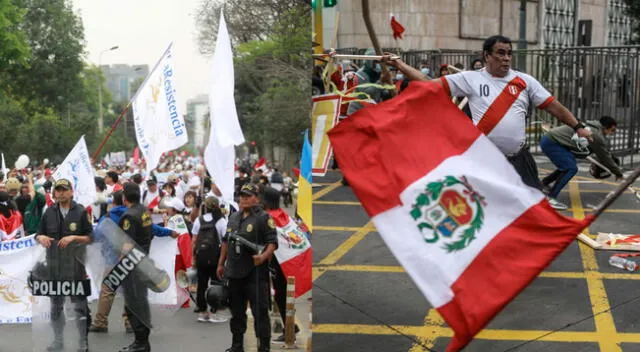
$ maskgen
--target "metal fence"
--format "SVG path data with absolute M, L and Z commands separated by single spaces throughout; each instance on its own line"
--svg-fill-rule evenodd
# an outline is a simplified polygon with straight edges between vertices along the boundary
M 613 116 L 618 121 L 618 131 L 610 137 L 611 149 L 615 156 L 628 156 L 637 154 L 640 150 L 640 46 L 621 46 L 619 47 L 576 47 L 557 50 L 515 50 L 512 63 L 512 67 L 523 71 L 533 76 L 544 86 L 579 119 L 583 121 L 596 120 L 605 115 Z M 443 64 L 453 65 L 460 63 L 466 69 L 470 68 L 474 60 L 481 57 L 481 51 L 457 50 L 422 50 L 402 51 L 398 48 L 384 48 L 383 51 L 399 54 L 407 64 L 417 68 L 424 62 L 428 63 L 433 72 L 438 73 L 438 68 Z M 542 134 L 541 124 L 546 123 L 555 126 L 561 123 L 544 111 L 533 109 L 529 112 L 527 128 L 527 141 L 534 152 L 539 152 L 538 143 Z M 343 48 L 336 51 L 346 54 L 364 54 L 366 49 L 352 48 Z M 625 158 L 624 165 L 633 164 L 633 159 Z

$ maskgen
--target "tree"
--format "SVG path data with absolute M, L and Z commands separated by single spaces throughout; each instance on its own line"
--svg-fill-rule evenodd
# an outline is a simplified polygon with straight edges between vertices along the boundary
M 16 6 L 11 0 L 0 0 L 0 71 L 4 72 L 9 66 L 17 64 L 22 66 L 27 64 L 27 61 L 30 55 L 30 48 L 26 41 L 26 34 L 19 28 L 19 24 L 23 21 L 25 11 Z
M 27 108 L 31 111 L 42 111 L 51 106 L 55 112 L 62 113 L 67 111 L 68 104 L 80 100 L 82 93 L 82 85 L 80 79 L 80 74 L 85 66 L 81 58 L 84 53 L 84 34 L 81 20 L 73 11 L 70 2 L 63 0 L 14 0 L 15 4 L 24 11 L 24 18 L 18 29 L 25 33 L 32 55 L 27 61 L 28 68 L 11 66 L 8 71 L 12 79 L 13 92 L 29 101 Z

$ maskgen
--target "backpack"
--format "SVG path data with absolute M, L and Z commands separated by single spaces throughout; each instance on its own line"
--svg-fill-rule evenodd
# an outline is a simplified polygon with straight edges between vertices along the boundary
M 218 232 L 215 225 L 220 218 L 215 216 L 211 221 L 204 221 L 204 215 L 199 215 L 200 228 L 194 249 L 196 268 L 209 267 L 216 267 L 217 265 L 221 245 Z

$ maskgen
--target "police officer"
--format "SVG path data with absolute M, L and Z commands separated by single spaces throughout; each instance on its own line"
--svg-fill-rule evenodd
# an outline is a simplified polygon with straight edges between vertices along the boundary
M 56 203 L 45 211 L 35 238 L 37 242 L 46 248 L 46 259 L 49 270 L 48 274 L 51 280 L 85 280 L 87 276 L 83 262 L 86 252 L 85 245 L 92 242 L 92 225 L 86 209 L 72 200 L 73 196 L 72 184 L 66 179 L 58 179 L 54 187 L 54 196 Z M 64 351 L 63 329 L 64 331 L 65 320 L 63 312 L 66 296 L 51 296 L 51 321 L 54 332 L 54 341 L 47 349 L 47 351 Z M 75 318 L 80 338 L 78 352 L 88 352 L 88 329 L 90 317 L 86 296 L 70 296 L 70 300 L 74 305 Z
M 254 183 L 248 183 L 241 187 L 239 207 L 242 211 L 234 213 L 230 216 L 227 232 L 224 238 L 216 274 L 220 278 L 225 277 L 229 279 L 229 294 L 232 317 L 230 323 L 230 327 L 232 334 L 232 345 L 226 352 L 244 352 L 243 339 L 247 323 L 246 304 L 249 300 L 256 327 L 256 334 L 259 340 L 259 352 L 270 352 L 270 334 L 271 326 L 268 312 L 269 304 L 269 279 L 268 262 L 277 248 L 277 233 L 274 221 L 262 208 L 258 198 L 259 189 Z M 262 254 L 256 254 L 238 242 L 229 240 L 230 234 L 235 234 L 253 243 L 266 246 Z
M 130 345 L 121 349 L 120 352 L 150 352 L 150 347 L 149 338 L 151 322 L 150 309 L 147 296 L 147 288 L 139 271 L 134 270 L 123 280 L 122 285 L 125 302 L 125 311 L 128 317 L 135 336 L 134 342 Z M 149 253 L 150 246 L 152 238 L 152 220 L 147 208 L 140 203 L 141 194 L 139 186 L 132 182 L 128 182 L 123 186 L 124 200 L 124 204 L 128 209 L 123 215 L 120 220 L 119 225 L 136 244 L 143 250 L 145 254 Z

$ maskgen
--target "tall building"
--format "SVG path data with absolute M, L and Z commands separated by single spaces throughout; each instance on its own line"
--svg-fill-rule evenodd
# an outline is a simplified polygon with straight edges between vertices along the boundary
M 208 126 L 207 121 L 209 113 L 208 99 L 208 95 L 203 94 L 187 101 L 187 108 L 186 123 L 192 127 L 188 129 L 190 132 L 189 139 L 192 141 L 195 148 L 200 148 L 206 146 L 206 138 L 208 135 Z
M 101 69 L 105 75 L 107 88 L 110 92 L 115 102 L 127 102 L 136 92 L 131 90 L 131 85 L 137 78 L 145 78 L 149 73 L 149 65 L 138 65 L 116 64 L 114 65 L 102 65 Z
M 520 11 L 520 0 L 370 0 L 370 17 L 381 47 L 388 48 L 399 47 L 404 50 L 464 49 L 469 50 L 480 50 L 483 40 L 494 34 L 506 35 L 516 42 L 519 37 Z M 526 37 L 529 49 L 555 49 L 581 45 L 591 46 L 622 45 L 628 43 L 631 35 L 631 20 L 625 13 L 626 6 L 623 0 L 528 0 L 526 12 Z M 360 0 L 339 0 L 337 6 L 323 10 L 323 46 L 339 48 L 371 48 L 371 42 L 363 20 Z M 390 24 L 391 13 L 406 29 L 403 40 L 393 40 Z

